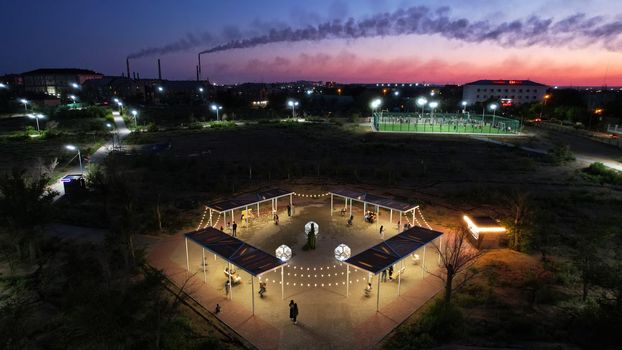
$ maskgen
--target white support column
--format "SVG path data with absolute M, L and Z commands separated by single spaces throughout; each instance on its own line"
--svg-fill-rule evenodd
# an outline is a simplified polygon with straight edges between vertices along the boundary
M 284 298 L 284 266 L 281 266 L 281 287 L 282 301 Z
M 398 276 L 398 296 L 400 295 L 401 279 L 402 270 L 403 264 L 403 259 L 401 262 L 401 265 Z
M 257 204 L 257 218 L 261 217 L 260 216 L 260 212 L 259 201 Z
M 367 204 L 365 201 L 363 202 L 364 204 L 363 216 L 365 216 L 367 209 Z
M 248 206 L 246 206 L 245 209 L 245 223 L 247 227 L 248 225 L 248 219 L 249 215 Z
M 349 199 L 350 205 L 350 209 L 349 211 L 351 217 L 352 215 L 352 199 Z M 346 200 L 347 202 L 347 197 Z
M 223 225 L 226 229 L 227 225 L 227 215 L 226 211 L 221 212 L 223 213 Z
M 330 203 L 331 205 L 330 207 L 331 211 L 330 215 L 333 216 L 333 195 L 331 192 L 331 199 Z
M 412 214 L 412 218 L 413 220 L 412 221 L 414 227 L 416 221 L 415 220 L 415 212 L 413 209 Z
M 349 295 L 349 273 L 350 275 L 349 266 L 350 265 L 346 264 L 347 268 L 346 275 L 346 297 L 350 296 Z
M 234 210 L 232 208 L 231 213 L 231 223 L 232 225 L 234 221 L 235 222 Z
M 424 245 L 423 249 L 422 266 L 422 279 L 425 275 L 425 270 L 426 252 L 426 246 Z
M 252 315 L 254 315 L 255 308 L 255 304 L 254 299 L 255 301 L 254 288 L 254 276 L 251 275 L 251 282 L 252 300 Z
M 392 222 L 393 210 L 391 209 L 390 210 L 390 214 L 389 223 L 391 226 Z
M 209 227 L 213 226 L 212 225 L 212 218 L 213 212 L 212 214 L 212 210 L 210 207 L 209 214 Z
M 378 313 L 379 309 L 379 304 L 380 288 L 380 276 L 377 276 L 378 281 L 377 285 L 378 283 L 377 296 L 377 310 L 376 310 Z
M 186 259 L 187 269 L 188 273 L 190 271 L 189 268 L 189 262 L 188 245 L 188 240 L 189 239 L 185 238 L 185 243 Z
M 206 267 L 205 252 L 205 248 L 202 247 L 202 261 L 203 269 L 204 279 L 204 283 L 206 283 Z
M 439 243 L 438 262 L 437 262 L 440 266 L 441 260 L 442 244 L 442 236 L 439 236 Z
M 278 199 L 280 198 L 275 198 L 274 203 L 275 201 L 275 208 L 274 208 L 277 212 L 278 210 Z
M 293 198 L 293 194 L 290 194 L 290 205 L 291 211 L 292 217 L 294 213 Z
M 228 262 L 228 271 L 229 289 L 229 299 L 232 300 L 232 290 L 233 288 L 231 276 L 232 275 L 231 266 L 230 262 Z

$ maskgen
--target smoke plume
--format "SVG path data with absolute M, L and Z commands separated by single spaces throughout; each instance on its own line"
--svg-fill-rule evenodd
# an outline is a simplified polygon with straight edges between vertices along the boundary
M 600 16 L 590 16 L 580 13 L 559 19 L 545 18 L 535 15 L 520 19 L 496 22 L 488 20 L 473 21 L 467 18 L 461 18 L 452 16 L 448 7 L 434 9 L 424 6 L 416 6 L 389 12 L 380 13 L 361 19 L 332 20 L 299 28 L 284 26 L 274 27 L 259 35 L 240 39 L 241 32 L 233 27 L 227 28 L 223 34 L 217 38 L 208 33 L 197 35 L 189 34 L 176 41 L 161 47 L 146 48 L 129 55 L 129 58 L 167 54 L 225 41 L 225 43 L 201 52 L 201 54 L 227 50 L 249 48 L 272 43 L 308 41 L 316 41 L 328 39 L 351 39 L 415 34 L 424 35 L 439 35 L 446 38 L 471 43 L 493 43 L 505 47 L 527 47 L 536 45 L 554 47 L 578 47 L 588 45 L 599 45 L 611 51 L 622 49 L 622 18 L 612 19 Z
M 309 41 L 315 41 L 329 39 L 351 39 L 415 34 L 424 35 L 440 35 L 446 38 L 472 43 L 495 43 L 505 47 L 525 47 L 537 45 L 550 46 L 572 46 L 598 43 L 610 51 L 622 48 L 622 40 L 619 35 L 622 31 L 622 19 L 612 20 L 599 16 L 589 17 L 585 14 L 580 13 L 557 20 L 535 16 L 504 22 L 493 23 L 487 20 L 473 21 L 466 18 L 452 18 L 448 7 L 443 7 L 433 10 L 423 5 L 404 9 L 400 9 L 390 13 L 380 13 L 364 19 L 333 20 L 316 25 L 311 25 L 296 29 L 290 27 L 271 30 L 266 34 L 239 40 L 233 40 L 201 52 L 201 54 L 227 50 L 248 48 L 271 43 Z

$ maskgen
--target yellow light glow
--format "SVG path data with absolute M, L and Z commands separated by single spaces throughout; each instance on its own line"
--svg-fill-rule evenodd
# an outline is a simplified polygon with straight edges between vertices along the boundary
M 473 234 L 476 239 L 479 237 L 479 233 L 500 233 L 507 232 L 505 228 L 500 226 L 494 227 L 480 227 L 475 224 L 467 215 L 464 215 L 463 218 L 466 223 L 468 228 Z

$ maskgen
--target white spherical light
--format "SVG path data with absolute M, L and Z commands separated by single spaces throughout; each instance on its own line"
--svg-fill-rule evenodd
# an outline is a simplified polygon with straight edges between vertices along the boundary
M 335 258 L 340 261 L 344 261 L 348 259 L 351 255 L 351 250 L 348 246 L 344 244 L 340 244 L 340 245 L 336 247 L 334 251 L 335 255 Z
M 286 245 L 280 245 L 276 250 L 276 257 L 282 261 L 285 262 L 292 258 L 292 252 L 291 248 Z
M 319 226 L 316 222 L 312 221 L 309 222 L 304 225 L 305 234 L 308 235 L 311 231 L 312 225 L 313 227 L 315 236 L 316 234 L 316 237 L 319 233 Z

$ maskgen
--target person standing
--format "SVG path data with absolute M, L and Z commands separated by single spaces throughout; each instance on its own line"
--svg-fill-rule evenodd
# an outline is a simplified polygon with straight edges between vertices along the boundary
M 393 265 L 391 265 L 388 270 L 389 278 L 391 281 L 393 278 L 393 274 L 394 268 L 393 270 Z
M 288 217 L 291 217 L 291 204 L 290 206 L 288 203 L 287 208 Z
M 232 225 L 232 236 L 235 237 L 236 237 L 237 225 L 238 224 L 234 221 Z
M 385 270 L 387 269 L 383 270 L 381 276 L 381 280 L 382 282 L 386 282 L 387 278 L 387 270 Z
M 293 308 L 293 323 L 296 324 L 297 324 L 298 308 L 297 303 L 294 303 Z
M 384 227 L 385 226 L 381 225 L 379 231 L 379 232 L 381 239 L 385 240 L 384 239 Z
M 290 300 L 289 307 L 289 317 L 292 322 L 294 322 L 294 301 L 292 300 Z

